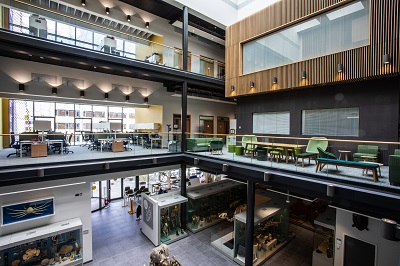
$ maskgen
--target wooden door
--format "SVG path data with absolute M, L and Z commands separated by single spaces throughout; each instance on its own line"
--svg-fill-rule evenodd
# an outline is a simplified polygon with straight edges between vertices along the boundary
M 214 133 L 213 126 L 213 120 L 204 120 L 204 126 L 202 134 L 203 133 L 212 134 Z
M 213 77 L 214 75 L 214 63 L 206 60 L 204 60 L 204 67 L 203 71 L 204 75 Z
M 222 120 L 218 120 L 217 123 L 217 134 L 228 134 L 228 123 L 229 121 Z M 223 138 L 224 144 L 226 139 L 224 136 Z M 223 136 L 219 136 L 217 137 L 221 137 Z

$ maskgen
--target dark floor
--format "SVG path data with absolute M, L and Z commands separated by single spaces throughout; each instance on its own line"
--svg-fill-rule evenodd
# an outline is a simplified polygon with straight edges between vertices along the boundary
M 109 208 L 92 213 L 93 255 L 93 261 L 84 265 L 99 265 L 103 266 L 120 265 L 144 266 L 149 264 L 149 256 L 154 246 L 140 230 L 142 221 L 136 221 L 136 215 L 128 215 L 128 208 L 122 208 L 122 201 L 119 200 L 111 203 Z M 170 256 L 175 256 L 183 266 L 211 266 L 216 265 L 220 266 L 237 264 L 211 246 L 210 243 L 211 235 L 228 226 L 232 226 L 225 222 L 199 232 L 195 234 L 189 233 L 188 237 L 173 243 L 169 245 Z M 290 229 L 296 234 L 296 238 L 272 258 L 262 265 L 285 266 L 294 266 L 311 265 L 312 243 L 312 232 L 302 228 L 291 225 Z

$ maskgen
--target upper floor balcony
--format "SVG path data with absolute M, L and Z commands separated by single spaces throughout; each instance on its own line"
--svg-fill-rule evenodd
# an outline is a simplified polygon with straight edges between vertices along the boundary
M 76 7 L 67 6 L 60 8 L 61 2 L 58 7 L 51 1 L 12 1 L 0 3 L 3 12 L 2 29 L 35 38 L 45 40 L 49 43 L 60 44 L 100 55 L 109 55 L 105 58 L 115 58 L 126 60 L 127 65 L 132 61 L 139 61 L 172 69 L 182 70 L 182 48 L 175 46 L 166 45 L 163 43 L 175 43 L 170 41 L 165 37 L 146 28 L 138 28 L 126 21 L 121 21 L 109 17 L 105 14 L 97 14 L 93 12 L 83 11 Z M 221 80 L 225 80 L 225 63 L 216 59 L 206 49 L 188 52 L 188 67 L 187 71 L 198 74 L 204 77 L 209 77 Z M 220 58 L 224 58 L 224 50 L 219 48 Z M 23 51 L 27 54 L 30 52 Z
M 228 165 L 232 163 L 260 168 L 264 171 L 284 176 L 296 175 L 308 179 L 322 180 L 327 182 L 344 184 L 385 191 L 399 191 L 400 177 L 400 151 L 398 142 L 366 141 L 361 141 L 320 137 L 300 138 L 252 135 L 235 135 L 196 133 L 187 133 L 187 153 L 197 157 L 191 165 L 202 167 L 200 162 L 208 159 L 223 161 Z M 103 132 L 111 123 L 98 123 L 96 132 L 63 133 L 59 132 L 25 132 L 18 134 L 3 134 L 2 139 L 10 138 L 12 143 L 11 147 L 0 150 L 0 161 L 3 168 L 30 167 L 52 165 L 68 162 L 72 163 L 76 162 L 119 159 L 123 160 L 137 158 L 148 157 L 152 158 L 160 155 L 181 153 L 181 133 L 173 129 L 166 132 L 159 132 L 153 128 L 151 124 L 146 125 L 149 129 L 130 129 L 137 132 Z M 224 169 L 219 169 L 217 173 L 223 173 Z

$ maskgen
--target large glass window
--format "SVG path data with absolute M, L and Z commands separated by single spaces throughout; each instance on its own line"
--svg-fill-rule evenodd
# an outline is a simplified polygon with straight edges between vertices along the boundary
M 342 108 L 338 109 L 330 109 L 308 110 L 302 110 L 302 134 L 305 135 L 316 136 L 314 135 L 331 136 L 353 136 L 358 137 L 359 133 L 359 108 Z
M 9 100 L 10 122 L 10 131 L 18 134 L 27 131 L 39 130 L 34 128 L 34 121 L 51 121 L 51 130 L 70 134 L 75 133 L 74 144 L 84 144 L 83 135 L 97 129 L 93 128 L 94 123 L 106 122 L 110 122 L 110 129 L 119 132 L 121 131 L 126 132 L 132 131 L 135 123 L 135 108 L 111 106 L 105 106 L 81 104 L 47 102 L 14 100 Z
M 257 113 L 253 113 L 253 133 L 260 134 L 275 134 L 290 135 L 290 114 L 289 110 L 284 112 L 279 112 Z
M 243 45 L 243 74 L 251 73 L 317 57 L 355 48 L 369 44 L 369 0 L 362 0 L 360 1 L 355 1 L 292 26 L 247 43 Z

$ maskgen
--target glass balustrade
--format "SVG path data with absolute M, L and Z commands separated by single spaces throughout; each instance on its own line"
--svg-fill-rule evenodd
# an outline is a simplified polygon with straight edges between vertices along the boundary
M 25 11 L 10 8 L 5 10 L 9 10 L 9 21 L 2 24 L 2 28 L 6 30 L 31 36 L 66 45 L 74 46 L 80 49 L 85 49 L 128 60 L 138 60 L 153 64 L 179 69 L 182 69 L 182 50 L 179 48 L 171 47 L 152 41 L 152 37 L 147 39 L 145 35 L 141 38 L 123 30 L 122 24 L 116 28 L 87 24 L 83 21 L 72 18 L 60 13 L 50 18 Z M 220 79 L 225 79 L 225 63 L 200 55 L 189 53 L 188 58 L 188 71 Z M 36 21 L 40 20 L 43 31 L 38 25 L 38 29 L 32 26 L 31 22 L 34 17 Z M 60 20 L 56 20 L 57 16 Z
M 286 173 L 293 173 L 301 177 L 321 179 L 326 182 L 330 180 L 333 182 L 343 180 L 348 183 L 389 188 L 400 189 L 400 142 L 371 141 L 336 139 L 326 137 L 299 138 L 268 136 L 248 134 L 238 135 L 191 133 L 187 135 L 187 152 L 190 153 L 207 157 L 263 167 L 271 171 Z M 196 161 L 193 165 L 200 163 Z M 197 160 L 201 161 L 201 156 Z
M 326 137 L 298 138 L 256 135 L 250 134 L 237 135 L 194 133 L 187 133 L 187 153 L 197 155 L 197 161 L 193 162 L 192 166 L 201 165 L 202 158 L 210 158 L 248 165 L 253 165 L 278 173 L 293 174 L 301 178 L 312 178 L 324 181 L 344 181 L 349 184 L 381 187 L 391 189 L 400 189 L 400 142 L 368 141 L 325 138 Z M 33 165 L 38 163 L 76 161 L 95 159 L 135 157 L 150 155 L 181 153 L 181 132 L 148 133 L 128 132 L 124 133 L 86 132 L 82 134 L 68 134 L 52 132 L 25 132 L 18 134 L 1 134 L 3 146 L 10 142 L 14 143 L 10 147 L 0 150 L 0 161 L 2 166 Z M 215 174 L 223 174 L 222 168 L 220 172 Z

